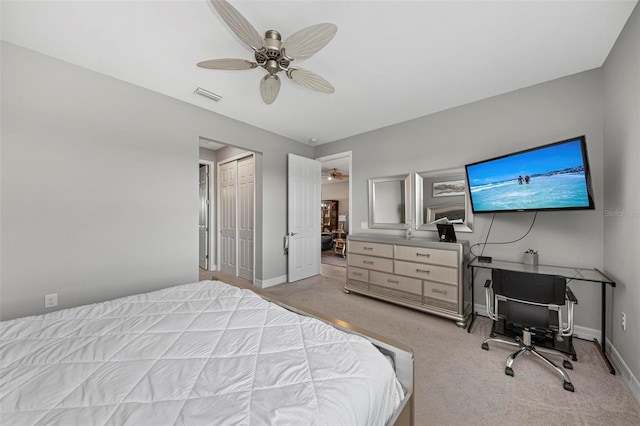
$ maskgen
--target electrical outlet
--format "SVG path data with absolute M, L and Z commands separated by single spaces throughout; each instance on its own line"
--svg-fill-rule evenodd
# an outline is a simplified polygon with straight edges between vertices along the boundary
M 621 324 L 623 331 L 626 331 L 626 315 L 623 311 L 621 314 Z
M 53 293 L 55 294 L 51 294 L 45 295 L 44 302 L 44 307 L 47 308 L 57 307 L 58 305 L 58 297 L 57 293 Z

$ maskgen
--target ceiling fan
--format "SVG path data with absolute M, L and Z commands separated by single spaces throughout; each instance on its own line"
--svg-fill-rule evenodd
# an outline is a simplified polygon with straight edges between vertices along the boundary
M 350 177 L 349 176 L 348 174 L 344 174 L 341 172 L 340 172 L 335 168 L 329 173 L 328 178 L 330 180 L 342 180 L 346 177 Z
M 282 71 L 290 79 L 296 83 L 311 90 L 323 93 L 332 93 L 336 90 L 330 83 L 317 74 L 305 69 L 291 66 L 292 61 L 307 59 L 320 50 L 332 40 L 337 31 L 337 25 L 330 23 L 323 23 L 310 26 L 296 32 L 282 41 L 281 34 L 275 30 L 267 30 L 263 39 L 255 28 L 230 4 L 225 0 L 210 0 L 213 6 L 232 31 L 239 37 L 241 41 L 253 49 L 255 61 L 228 58 L 203 61 L 196 65 L 201 68 L 223 70 L 245 70 L 260 67 L 264 68 L 267 72 L 260 82 L 260 91 L 263 101 L 267 104 L 272 104 L 276 99 L 280 90 L 281 82 L 277 74 Z

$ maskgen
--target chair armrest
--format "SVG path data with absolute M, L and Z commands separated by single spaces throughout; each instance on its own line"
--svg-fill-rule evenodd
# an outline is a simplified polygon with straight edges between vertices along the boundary
M 570 287 L 567 286 L 566 289 L 566 293 L 567 299 L 571 302 L 575 304 L 578 304 L 578 301 L 576 297 L 570 288 Z
M 494 296 L 492 286 L 492 279 L 487 279 L 484 285 L 485 291 L 486 304 L 487 314 L 492 320 L 497 321 L 498 317 L 496 310 Z

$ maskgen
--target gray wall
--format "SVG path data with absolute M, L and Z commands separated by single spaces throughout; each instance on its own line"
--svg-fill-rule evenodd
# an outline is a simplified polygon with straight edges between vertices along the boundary
M 199 159 L 202 160 L 210 161 L 211 162 L 216 163 L 217 159 L 217 156 L 216 151 L 200 147 L 199 150 Z
M 402 235 L 402 231 L 362 230 L 360 223 L 367 220 L 367 178 L 460 167 L 468 163 L 584 134 L 587 141 L 593 180 L 596 211 L 554 212 L 539 212 L 534 228 L 526 238 L 514 244 L 486 246 L 485 254 L 500 259 L 521 261 L 524 250 L 531 248 L 538 249 L 541 263 L 601 268 L 603 264 L 603 139 L 602 70 L 592 70 L 395 125 L 333 143 L 315 147 L 316 158 L 343 151 L 352 150 L 352 233 L 361 232 L 394 234 Z M 600 329 L 600 300 L 599 285 L 580 282 L 571 286 L 581 303 L 575 314 L 578 325 L 594 330 Z M 525 234 L 533 220 L 533 213 L 505 213 L 496 215 L 488 242 L 512 241 Z M 476 214 L 474 218 L 475 232 L 457 236 L 473 243 L 484 241 L 492 216 Z M 477 303 L 484 304 L 484 289 L 477 285 L 475 295 Z M 416 236 L 435 237 L 435 232 L 419 231 Z M 480 272 L 477 282 L 484 282 L 485 276 Z
M 260 280 L 281 280 L 286 274 L 286 258 L 282 250 L 282 238 L 286 231 L 286 168 L 288 152 L 312 158 L 313 148 L 176 100 L 2 41 L 2 107 L 1 210 L 0 319 L 43 313 L 43 295 L 57 292 L 61 308 L 132 294 L 198 279 L 198 249 L 197 220 L 199 137 L 206 138 L 249 150 L 264 152 L 261 163 L 257 165 L 258 191 L 269 193 L 257 205 L 257 251 L 265 254 L 261 264 L 256 266 L 256 278 Z
M 612 293 L 613 302 L 609 336 L 614 346 L 636 378 L 640 379 L 640 264 L 638 260 L 640 249 L 640 195 L 638 174 L 640 157 L 640 7 L 636 7 L 604 65 L 605 98 L 604 109 L 604 181 L 606 190 L 604 202 L 604 266 L 617 282 L 617 286 Z M 623 331 L 621 325 L 621 312 L 625 312 L 627 317 L 627 331 Z

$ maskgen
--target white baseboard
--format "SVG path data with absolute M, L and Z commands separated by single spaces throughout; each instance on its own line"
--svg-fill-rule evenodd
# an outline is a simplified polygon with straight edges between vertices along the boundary
M 270 287 L 287 282 L 287 277 L 288 276 L 284 275 L 282 276 L 273 278 L 266 280 L 260 280 L 256 279 L 255 281 L 255 285 L 259 288 L 266 288 Z
M 634 375 L 618 352 L 607 338 L 607 344 L 606 351 L 610 359 L 617 369 L 618 373 L 622 376 L 624 382 L 630 391 L 635 400 L 640 404 L 640 381 Z
M 612 362 L 623 379 L 623 381 L 636 401 L 640 404 L 640 381 L 634 375 L 628 367 L 623 359 L 615 348 L 607 338 L 607 344 L 606 351 L 609 358 Z M 574 326 L 574 335 L 581 339 L 590 340 L 598 339 L 600 342 L 601 334 L 601 330 L 578 326 Z M 487 317 L 486 305 L 475 304 L 474 306 L 476 314 Z
M 601 330 L 597 329 L 593 329 L 585 327 L 574 325 L 574 335 L 579 338 L 592 341 L 597 338 L 599 342 L 601 338 Z

